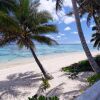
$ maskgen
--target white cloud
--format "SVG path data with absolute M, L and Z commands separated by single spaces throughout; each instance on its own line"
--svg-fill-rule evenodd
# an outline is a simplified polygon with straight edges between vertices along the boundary
M 71 29 L 71 28 L 69 26 L 64 29 L 66 31 L 72 30 Z
M 52 35 L 50 38 L 55 39 Z
M 89 26 L 91 27 L 91 28 L 95 26 L 95 24 L 93 24 Z
M 82 18 L 81 21 L 81 22 L 86 21 L 86 18 Z
M 72 7 L 72 3 L 71 0 L 64 0 L 64 6 L 71 7 Z
M 58 34 L 59 34 L 58 38 L 60 36 L 64 36 L 66 34 L 62 33 L 59 32 Z
M 55 9 L 56 0 L 40 0 L 40 4 L 39 9 L 40 11 L 45 10 L 46 10 L 51 13 L 52 17 L 53 15 L 54 20 L 59 21 L 59 23 L 64 22 L 65 24 L 69 24 L 75 21 L 74 17 L 73 16 L 71 17 L 65 16 L 65 12 L 64 9 L 58 13 L 58 16 Z M 72 7 L 71 0 L 65 0 L 64 2 L 64 6 Z
M 60 34 L 58 37 L 57 35 L 57 38 L 61 38 Z
M 61 34 L 59 35 L 64 36 L 66 34 Z
M 69 24 L 73 22 L 75 22 L 75 18 L 73 16 L 71 17 L 66 16 L 63 18 L 63 22 L 66 24 Z
M 51 13 L 54 19 L 58 20 L 58 17 L 55 10 L 55 3 L 57 2 L 50 0 L 40 0 L 40 4 L 39 9 L 40 11 L 45 10 L 46 10 Z
M 74 41 L 75 44 L 81 44 L 81 41 Z
M 77 34 L 79 33 L 77 32 L 71 32 L 76 35 Z
M 44 36 L 50 37 L 52 35 L 46 35 Z

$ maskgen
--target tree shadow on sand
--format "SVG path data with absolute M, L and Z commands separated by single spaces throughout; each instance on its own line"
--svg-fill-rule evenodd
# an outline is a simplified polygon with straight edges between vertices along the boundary
M 80 95 L 80 89 L 78 90 L 74 90 L 66 92 L 64 90 L 63 85 L 65 85 L 65 83 L 62 83 L 60 84 L 47 92 L 46 95 L 48 97 L 55 96 L 60 97 L 62 98 L 59 100 L 63 100 L 61 99 L 65 100 L 73 100 L 78 96 Z M 79 86 L 79 88 L 83 88 L 81 87 Z
M 64 88 L 63 87 L 64 83 L 62 83 L 60 84 L 47 92 L 46 95 L 48 97 L 54 96 L 58 96 L 58 97 L 63 94 L 63 90 Z
M 41 74 L 32 72 L 26 72 L 24 73 L 18 73 L 12 74 L 8 76 L 7 75 L 7 80 L 1 81 L 0 82 L 0 100 L 2 100 L 2 96 L 3 97 L 6 95 L 10 95 L 14 97 L 21 96 L 19 95 L 24 96 L 25 96 L 25 95 L 30 93 L 26 92 L 22 93 L 19 89 L 20 88 L 33 88 L 31 87 L 35 88 L 33 87 L 39 87 L 40 84 L 39 83 L 41 80 Z
M 64 91 L 63 85 L 64 85 L 66 84 L 62 83 L 60 84 L 47 92 L 46 95 L 48 97 L 55 96 L 60 97 L 60 100 L 73 100 L 78 96 L 81 94 L 80 89 L 83 87 L 79 86 L 79 89 L 72 90 L 67 92 Z

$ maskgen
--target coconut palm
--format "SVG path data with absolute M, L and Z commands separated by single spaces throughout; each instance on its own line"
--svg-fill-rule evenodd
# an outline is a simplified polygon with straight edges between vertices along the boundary
M 88 59 L 91 66 L 96 73 L 100 73 L 100 68 L 97 64 L 93 58 L 89 49 L 86 42 L 82 29 L 80 21 L 80 18 L 77 5 L 76 2 L 76 0 L 72 0 L 72 2 L 74 13 L 77 26 L 77 28 L 80 39 L 82 45 L 85 53 Z M 60 10 L 63 3 L 63 0 L 57 0 L 56 5 L 56 10 Z
M 56 41 L 50 38 L 45 36 L 45 34 L 52 33 L 56 33 L 57 31 L 57 29 L 55 25 L 53 24 L 49 24 L 48 22 L 53 19 L 52 18 L 50 14 L 46 11 L 38 11 L 38 2 L 33 2 L 30 0 L 17 0 L 17 6 L 16 10 L 12 11 L 12 13 L 11 15 L 5 14 L 7 13 L 0 12 L 0 46 L 4 46 L 9 44 L 13 42 L 17 44 L 20 48 L 25 47 L 29 49 L 30 49 L 35 60 L 42 72 L 45 78 L 50 78 L 40 62 L 36 54 L 35 53 L 35 46 L 34 42 L 36 41 L 42 44 L 52 45 L 57 43 L 56 42 Z
M 100 29 L 100 25 L 97 19 L 98 17 L 99 15 L 100 17 L 100 1 L 98 0 L 78 0 L 76 1 L 78 5 L 78 9 L 80 16 L 81 17 L 86 14 L 87 16 L 87 25 L 90 26 L 91 19 L 93 18 L 95 23 L 98 28 L 99 31 Z M 68 15 L 72 15 L 73 13 L 73 11 L 67 14 Z
M 16 7 L 16 0 L 0 0 L 0 11 L 7 12 L 7 14 L 10 10 L 14 10 Z
M 92 1 L 88 0 L 77 0 L 77 2 L 79 6 L 79 11 L 81 16 L 84 16 L 82 15 L 87 14 L 87 24 L 89 27 L 91 19 L 93 18 L 95 23 L 98 28 L 98 31 L 100 31 L 100 25 L 98 21 L 99 20 L 97 20 L 100 15 L 100 1 L 98 0 L 90 0 Z
M 80 13 L 82 16 L 87 13 L 88 14 L 87 21 L 87 22 L 90 26 L 90 22 L 93 17 L 96 26 L 94 26 L 93 25 L 92 30 L 96 32 L 94 33 L 93 33 L 92 37 L 91 42 L 94 42 L 94 47 L 97 47 L 99 50 L 100 46 L 100 0 L 90 0 L 92 1 L 88 0 L 84 0 L 86 1 L 80 0 L 78 0 L 79 7 L 80 9 L 79 8 L 80 12 Z

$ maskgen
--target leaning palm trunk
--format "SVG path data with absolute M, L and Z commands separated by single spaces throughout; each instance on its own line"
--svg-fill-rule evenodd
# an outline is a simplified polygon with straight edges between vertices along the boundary
M 93 58 L 91 54 L 91 52 L 90 52 L 85 39 L 82 29 L 80 21 L 80 19 L 77 7 L 76 0 L 72 0 L 72 3 L 75 17 L 76 22 L 79 35 L 83 48 L 88 59 L 91 66 L 94 71 L 94 72 L 99 73 L 100 73 L 100 68 L 97 64 Z
M 33 48 L 31 46 L 30 49 L 34 58 L 36 62 L 43 74 L 46 80 L 47 79 L 51 79 L 53 77 L 48 74 L 46 72 L 39 60 L 36 55 Z

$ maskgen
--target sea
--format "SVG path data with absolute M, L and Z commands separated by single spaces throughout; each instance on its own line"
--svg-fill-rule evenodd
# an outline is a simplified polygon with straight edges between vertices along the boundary
M 35 50 L 37 55 L 39 56 L 40 55 L 47 55 L 60 53 L 64 53 L 79 52 L 83 52 L 83 48 L 82 48 L 81 44 L 61 44 L 52 46 L 42 45 L 37 44 L 36 46 L 36 50 Z M 0 48 L 0 63 L 2 63 L 15 60 L 18 59 L 27 58 L 32 57 L 32 55 L 30 51 L 31 50 L 26 49 L 28 48 L 19 49 L 18 46 L 17 46 L 13 44 L 11 44 L 11 45 Z M 95 51 L 97 49 L 94 49 L 92 44 L 88 44 L 89 47 L 91 51 Z

